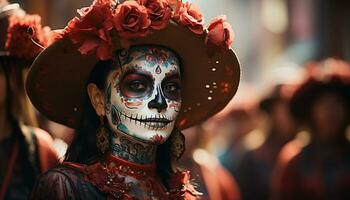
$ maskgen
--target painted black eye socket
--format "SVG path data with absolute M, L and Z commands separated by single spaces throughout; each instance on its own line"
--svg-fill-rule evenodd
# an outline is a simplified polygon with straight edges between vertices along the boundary
M 171 80 L 166 80 L 166 81 L 162 83 L 162 90 L 165 97 L 171 100 L 180 100 L 181 96 L 181 91 L 180 80 L 178 79 L 169 79 Z
M 128 87 L 129 89 L 134 91 L 137 92 L 145 92 L 143 91 L 147 90 L 147 83 L 143 82 L 145 81 L 138 80 L 134 80 L 134 81 L 129 82 Z
M 122 95 L 129 98 L 139 98 L 144 97 L 152 93 L 153 89 L 153 84 L 151 80 L 147 77 L 141 74 L 129 74 L 124 77 L 123 78 L 120 83 L 120 90 Z

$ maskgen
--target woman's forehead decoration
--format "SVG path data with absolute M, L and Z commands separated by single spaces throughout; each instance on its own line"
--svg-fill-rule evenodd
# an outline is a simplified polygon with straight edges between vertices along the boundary
M 155 72 L 158 74 L 162 72 L 160 65 L 161 65 L 166 68 L 167 68 L 172 65 L 178 64 L 179 62 L 178 58 L 176 54 L 170 50 L 164 47 L 156 46 L 135 46 L 137 47 L 133 47 L 128 50 L 124 49 L 117 52 L 117 58 L 119 62 L 120 66 L 124 66 L 130 64 L 131 62 L 136 60 L 146 62 L 148 66 L 154 68 Z

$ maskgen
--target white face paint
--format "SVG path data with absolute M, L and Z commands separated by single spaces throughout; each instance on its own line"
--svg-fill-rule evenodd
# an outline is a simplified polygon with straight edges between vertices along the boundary
M 180 72 L 179 61 L 173 52 L 165 48 L 157 46 L 139 46 L 130 48 L 129 51 L 123 51 L 119 52 L 119 58 L 122 68 L 113 71 L 109 74 L 106 95 L 106 110 L 108 122 L 112 130 L 132 136 L 145 142 L 152 143 L 161 144 L 168 138 L 172 131 L 181 106 L 180 85 Z

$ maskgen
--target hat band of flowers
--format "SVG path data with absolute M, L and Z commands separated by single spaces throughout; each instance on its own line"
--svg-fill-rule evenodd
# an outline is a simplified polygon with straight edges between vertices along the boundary
M 195 34 L 202 34 L 206 32 L 205 44 L 209 44 L 227 49 L 230 48 L 234 35 L 230 24 L 226 21 L 226 17 L 222 15 L 212 20 L 207 29 L 204 26 L 204 21 L 203 16 L 195 5 L 188 2 L 183 2 L 180 0 L 128 0 L 121 3 L 109 0 L 95 0 L 92 5 L 78 10 L 80 17 L 76 17 L 71 20 L 66 27 L 56 38 L 55 40 L 68 36 L 73 43 L 79 46 L 79 52 L 84 55 L 89 54 L 96 54 L 97 58 L 101 60 L 113 59 L 113 52 L 117 49 L 124 48 L 128 48 L 128 40 L 146 37 L 156 31 L 166 28 L 169 23 L 174 23 L 186 27 Z

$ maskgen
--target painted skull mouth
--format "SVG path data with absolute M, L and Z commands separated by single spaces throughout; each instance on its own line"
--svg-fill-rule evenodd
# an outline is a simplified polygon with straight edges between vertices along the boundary
M 125 120 L 130 120 L 130 123 L 135 123 L 135 125 L 144 126 L 144 128 L 147 128 L 152 130 L 156 130 L 165 129 L 173 120 L 167 118 L 166 116 L 162 115 L 147 116 L 137 115 L 139 114 L 129 116 L 126 114 L 118 110 L 117 110 L 120 116 L 120 118 L 125 118 Z

